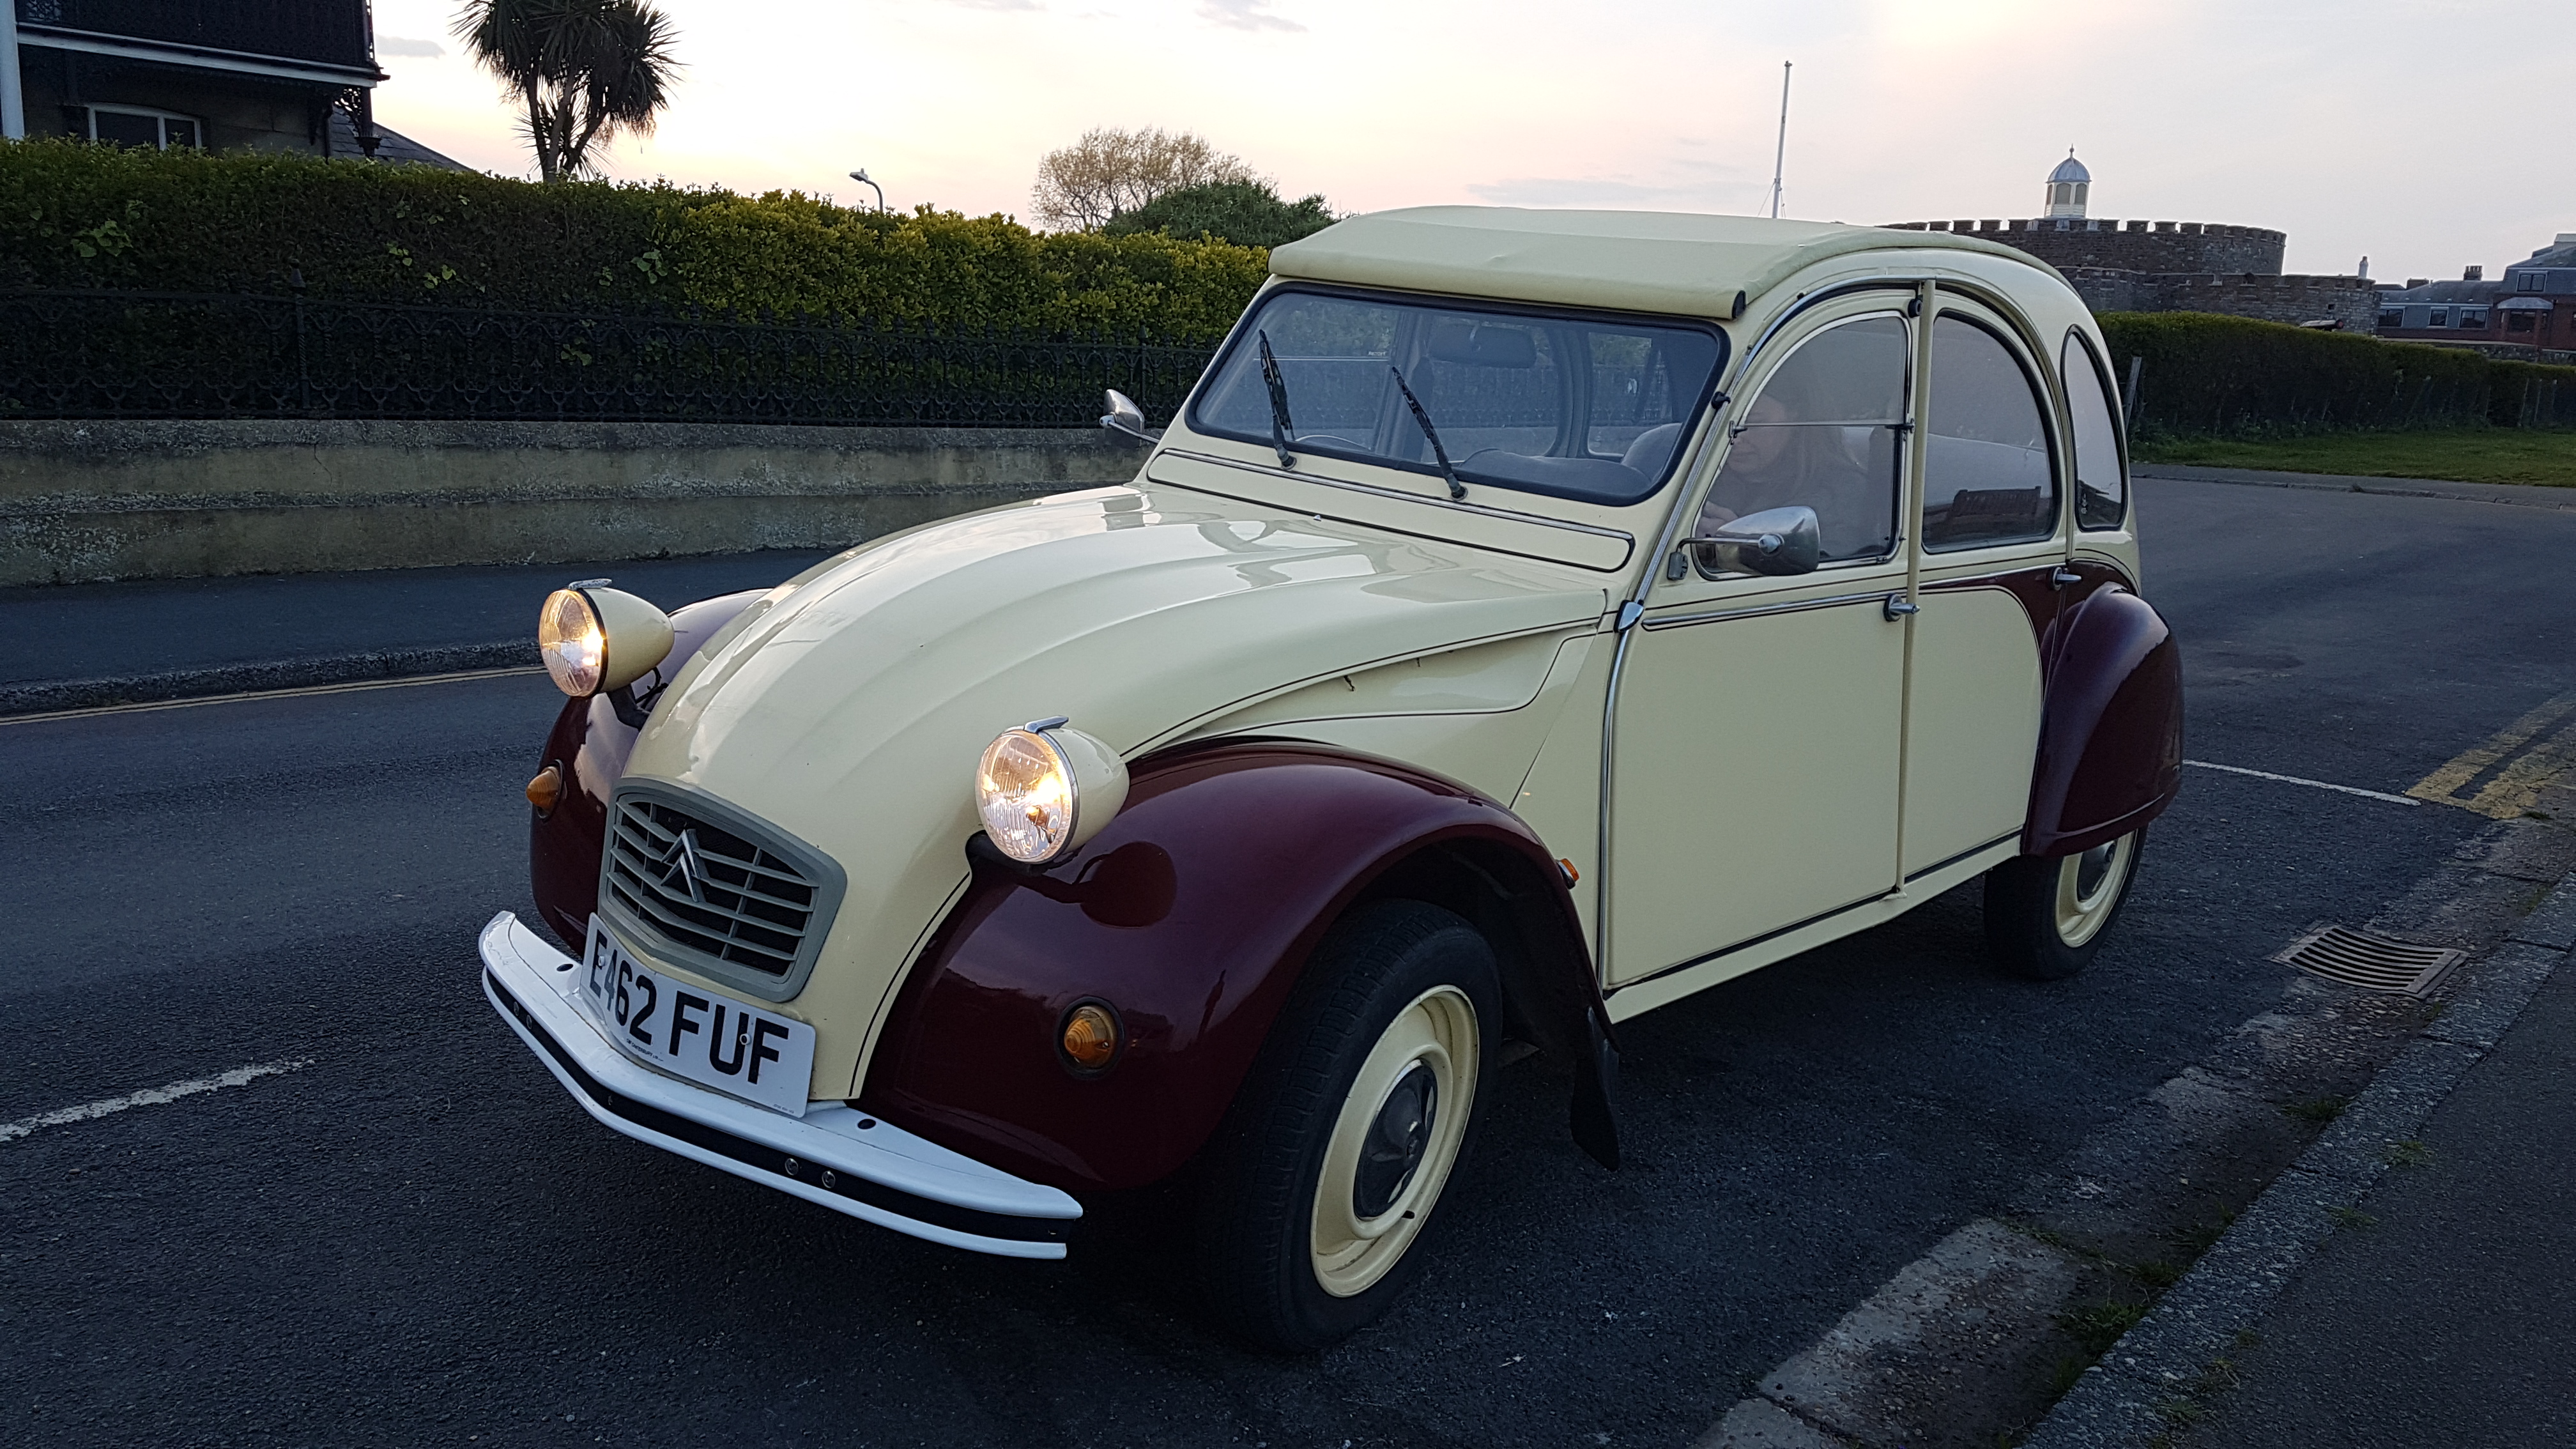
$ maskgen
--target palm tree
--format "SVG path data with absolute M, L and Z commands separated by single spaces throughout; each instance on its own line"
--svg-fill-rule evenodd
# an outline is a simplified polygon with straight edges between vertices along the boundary
M 648 0 L 468 0 L 455 25 L 455 34 L 477 61 L 509 87 L 526 107 L 525 129 L 545 182 L 575 178 L 598 171 L 593 149 L 621 133 L 650 135 L 680 66 L 673 54 L 675 37 L 669 18 Z

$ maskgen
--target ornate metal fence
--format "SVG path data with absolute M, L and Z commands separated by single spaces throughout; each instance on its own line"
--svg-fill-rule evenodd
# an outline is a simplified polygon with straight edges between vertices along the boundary
M 1174 413 L 1213 353 L 1213 346 L 1141 336 L 944 333 L 864 323 L 691 312 L 559 313 L 420 306 L 279 296 L 52 290 L 0 292 L 0 418 L 282 418 L 659 421 L 787 424 L 1024 427 L 1082 426 L 1098 418 L 1104 387 L 1128 392 L 1158 422 Z

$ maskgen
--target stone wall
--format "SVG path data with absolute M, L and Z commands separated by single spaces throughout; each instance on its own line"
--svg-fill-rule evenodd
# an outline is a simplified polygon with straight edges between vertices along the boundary
M 951 514 L 1057 491 L 1129 480 L 1143 460 L 1142 446 L 1099 430 L 889 429 L 643 424 L 524 424 L 333 421 L 0 422 L 0 585 L 470 564 L 532 563 L 722 553 L 769 548 L 833 548 Z
M 2286 233 L 2260 228 L 2206 223 L 2086 218 L 2029 218 L 1891 223 L 1895 229 L 1948 231 L 1976 236 L 2025 250 L 2060 268 L 2107 268 L 2147 273 L 2281 273 L 2285 253 Z
M 2230 274 L 2146 274 L 2103 268 L 2069 268 L 2067 278 L 2091 310 L 2133 312 L 2197 311 L 2298 325 L 2329 320 L 2341 330 L 2367 336 L 2375 334 L 2379 293 L 2368 280 L 2357 276 Z

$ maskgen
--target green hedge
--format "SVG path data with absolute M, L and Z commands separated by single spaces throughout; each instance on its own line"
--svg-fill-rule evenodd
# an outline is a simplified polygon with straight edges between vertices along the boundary
M 2132 431 L 2147 437 L 2265 436 L 2357 430 L 2494 425 L 2576 426 L 2576 368 L 2494 360 L 2474 352 L 2202 313 L 2104 313 L 2098 319 L 2110 349 L 2116 382 L 2125 387 L 2132 358 L 2141 362 Z
M 1201 341 L 1223 334 L 1266 274 L 1266 251 L 1214 241 L 1033 231 L 1009 219 L 924 210 L 900 215 L 843 208 L 790 192 L 747 197 L 716 189 L 594 183 L 547 186 L 471 173 L 255 153 L 152 152 L 60 141 L 0 143 L 0 288 L 109 287 L 189 292 L 282 293 L 299 271 L 310 295 L 504 308 L 707 307 L 906 322 L 949 330 L 1136 331 Z

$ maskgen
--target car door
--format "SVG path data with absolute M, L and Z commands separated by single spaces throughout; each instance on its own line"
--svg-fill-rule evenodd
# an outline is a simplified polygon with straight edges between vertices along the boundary
M 1918 611 L 1910 620 L 1902 860 L 1908 880 L 2016 840 L 2026 815 L 2042 707 L 2041 635 L 2054 618 L 2067 542 L 2052 408 L 2040 364 L 1998 314 L 1962 298 L 1942 296 L 1932 328 L 1921 499 Z
M 1684 549 L 1660 564 L 1643 616 L 1628 632 L 1611 700 L 1605 971 L 1614 986 L 1719 957 L 1886 894 L 1896 880 L 1905 629 L 1886 606 L 1906 586 L 1899 503 L 1912 336 L 1904 292 L 1849 298 L 1815 308 L 1765 346 L 1720 469 L 1690 507 L 1693 537 L 1740 516 L 1793 505 L 1817 511 L 1821 562 L 1813 572 L 1783 578 L 1713 571 L 1707 551 Z

